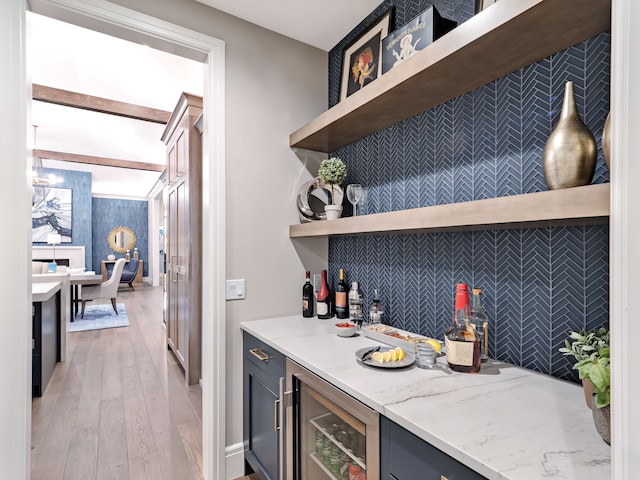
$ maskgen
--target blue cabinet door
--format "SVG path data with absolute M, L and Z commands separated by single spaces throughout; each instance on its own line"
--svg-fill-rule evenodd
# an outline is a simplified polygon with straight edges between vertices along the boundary
M 381 480 L 440 480 L 444 477 L 448 480 L 486 480 L 485 478 L 395 423 L 384 417 L 381 417 L 380 429 L 381 435 Z
M 279 434 L 275 427 L 281 422 L 276 418 L 277 410 L 275 402 L 279 399 L 279 392 L 280 378 L 285 376 L 284 356 L 254 337 L 244 332 L 243 339 L 243 349 L 244 353 L 243 364 L 243 430 L 245 463 L 246 467 L 245 473 L 255 472 L 260 480 L 278 480 L 280 471 L 279 458 L 280 451 Z

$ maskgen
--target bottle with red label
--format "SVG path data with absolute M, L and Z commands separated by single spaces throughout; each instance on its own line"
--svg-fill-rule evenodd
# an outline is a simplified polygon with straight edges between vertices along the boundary
M 319 319 L 328 319 L 332 317 L 331 300 L 331 296 L 329 288 L 327 282 L 327 270 L 322 270 L 321 275 L 321 282 L 320 287 L 318 291 L 316 305 L 317 314 Z

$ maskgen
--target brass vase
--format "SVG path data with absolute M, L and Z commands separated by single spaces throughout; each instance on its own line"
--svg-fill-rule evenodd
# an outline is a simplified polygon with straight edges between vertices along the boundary
M 573 82 L 566 82 L 564 98 L 560 120 L 550 135 L 544 147 L 542 163 L 545 180 L 550 190 L 574 187 L 590 184 L 595 171 L 597 156 L 597 147 L 595 138 L 580 118 L 576 110 L 573 87 Z
M 610 140 L 611 134 L 611 130 L 610 111 L 606 118 L 603 129 L 602 136 L 602 148 L 605 162 L 609 171 L 611 171 L 610 161 L 611 153 Z

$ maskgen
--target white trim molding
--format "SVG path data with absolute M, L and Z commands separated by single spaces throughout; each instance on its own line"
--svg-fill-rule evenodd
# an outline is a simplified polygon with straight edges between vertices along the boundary
M 0 353 L 0 379 L 2 386 L 0 393 L 0 462 L 3 478 L 28 479 L 30 472 L 31 442 L 31 346 L 32 342 L 31 301 L 31 244 L 30 161 L 27 132 L 30 128 L 30 84 L 27 70 L 25 0 L 0 1 L 0 29 L 3 33 L 3 39 L 0 43 L 0 60 L 4 68 L 0 80 L 0 104 L 2 108 L 0 119 L 0 155 L 3 160 L 4 185 L 0 192 L 0 200 L 5 207 L 3 230 L 11 233 L 11 239 L 3 244 L 6 254 L 3 260 L 3 270 L 8 273 L 0 281 L 0 303 L 3 309 L 1 321 L 4 341 Z
M 226 455 L 226 480 L 233 480 L 244 476 L 244 446 L 242 442 L 228 446 L 225 451 Z
M 226 365 L 224 280 L 225 273 L 225 43 L 217 39 L 103 0 L 28 0 L 34 12 L 132 41 L 137 41 L 162 50 L 206 63 L 204 83 L 203 184 L 203 239 L 203 264 L 207 266 L 202 285 L 203 297 L 203 363 L 202 367 L 203 387 L 203 475 L 210 480 L 225 478 L 225 387 Z M 26 98 L 17 102 L 22 113 L 28 108 Z M 24 18 L 24 0 L 20 0 L 22 4 L 22 18 Z M 28 478 L 16 474 L 10 478 Z M 29 213 L 25 213 L 25 219 L 30 219 Z
M 637 317 L 637 273 L 640 269 L 640 217 L 637 206 L 640 202 L 640 164 L 638 160 L 640 153 L 640 97 L 640 32 L 637 27 L 640 22 L 640 3 L 636 0 L 615 0 L 612 4 L 611 108 L 612 124 L 611 212 L 610 221 L 610 314 L 612 358 L 612 478 L 616 480 L 634 480 L 640 471 L 640 431 L 632 426 L 640 425 L 640 410 L 636 402 L 640 395 L 640 350 L 637 346 L 637 340 L 640 336 L 640 324 Z

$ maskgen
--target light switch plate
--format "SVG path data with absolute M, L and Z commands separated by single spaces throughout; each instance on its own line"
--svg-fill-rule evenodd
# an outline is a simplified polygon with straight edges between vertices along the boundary
M 232 280 L 226 280 L 226 300 L 237 300 L 245 298 L 245 279 L 236 279 Z

